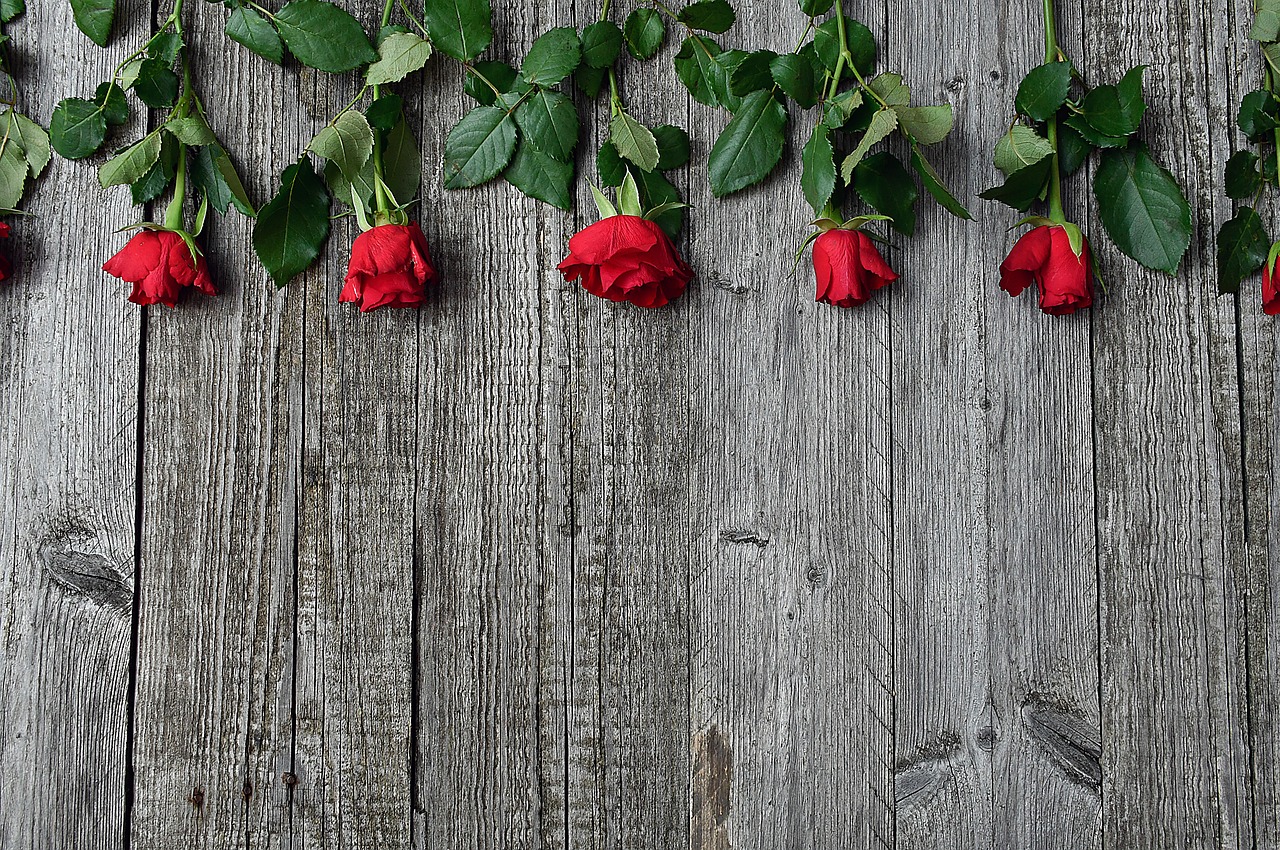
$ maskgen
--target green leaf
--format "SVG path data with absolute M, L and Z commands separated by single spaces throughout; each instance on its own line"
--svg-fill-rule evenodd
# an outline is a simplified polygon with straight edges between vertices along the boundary
M 116 7 L 115 0 L 70 0 L 75 22 L 79 30 L 98 46 L 106 46 L 111 34 Z
M 1190 243 L 1192 230 L 1190 207 L 1172 175 L 1152 159 L 1144 147 L 1138 145 L 1130 148 L 1107 151 L 1103 155 L 1094 178 L 1094 190 L 1099 206 L 1099 217 L 1111 238 L 1123 253 L 1149 268 L 1175 273 Z
M 108 125 L 121 125 L 127 122 L 129 117 L 129 107 L 124 90 L 113 82 L 104 82 L 99 85 L 95 93 L 94 101 L 103 111 L 104 116 Z
M 154 35 L 147 51 L 147 55 L 160 61 L 167 67 L 174 64 L 183 46 L 183 41 L 180 35 L 173 31 L 164 31 Z
M 1088 126 L 1102 136 L 1118 138 L 1128 137 L 1137 131 L 1146 108 L 1142 95 L 1142 77 L 1145 66 L 1138 66 L 1128 71 L 1117 86 L 1103 85 L 1090 91 L 1081 102 L 1081 115 Z
M 1228 197 L 1239 200 L 1253 195 L 1262 185 L 1262 176 L 1258 168 L 1258 156 L 1251 151 L 1243 150 L 1236 153 L 1228 160 L 1225 170 L 1225 187 Z
M 388 134 L 384 144 L 383 159 L 385 182 L 399 204 L 406 204 L 418 194 L 422 177 L 422 158 L 421 149 L 407 122 L 402 119 Z
M 279 193 L 261 209 L 253 230 L 253 242 L 256 253 L 278 287 L 284 287 L 298 274 L 305 270 L 317 257 L 330 228 L 329 214 L 330 198 L 323 182 L 314 170 L 309 159 L 304 155 L 297 163 L 288 167 L 282 175 Z
M 882 101 L 891 107 L 906 106 L 910 103 L 910 89 L 902 81 L 901 76 L 895 73 L 885 73 L 877 76 L 868 82 L 868 87 L 879 96 Z
M 503 108 L 482 105 L 471 111 L 450 131 L 445 143 L 445 187 L 451 189 L 470 187 L 486 182 L 499 174 L 507 165 L 516 149 L 517 133 L 514 121 Z
M 400 96 L 390 93 L 382 93 L 377 100 L 373 101 L 365 112 L 365 116 L 372 128 L 386 132 L 392 130 L 400 120 L 403 114 L 403 100 Z
M 475 73 L 467 73 L 464 84 L 464 92 L 476 100 L 482 105 L 489 106 L 496 102 L 497 96 L 485 79 L 501 92 L 505 93 L 511 90 L 518 77 L 516 70 L 505 63 L 494 61 L 481 61 L 474 64 Z
M 813 66 L 806 57 L 795 54 L 777 55 L 770 64 L 773 79 L 784 92 L 803 108 L 811 108 L 817 104 L 817 96 Z
M 919 107 L 899 106 L 894 109 L 901 127 L 911 139 L 925 146 L 936 144 L 947 138 L 953 128 L 954 118 L 952 107 L 948 105 L 942 105 Z
M 1015 100 L 1015 108 L 1019 114 L 1025 115 L 1035 122 L 1045 122 L 1052 118 L 1065 103 L 1068 97 L 1072 75 L 1070 62 L 1059 61 L 1042 65 L 1032 69 L 1021 82 Z
M 1003 185 L 986 190 L 978 197 L 1003 203 L 1016 210 L 1026 212 L 1032 204 L 1044 197 L 1053 168 L 1053 156 L 1047 156 L 1028 164 L 1010 173 Z
M 1280 39 L 1280 0 L 1254 0 L 1255 19 L 1249 32 L 1249 39 L 1261 42 L 1275 42 Z
M 868 76 L 873 70 L 876 62 L 877 46 L 874 36 L 866 26 L 851 18 L 846 19 L 846 44 L 853 59 L 853 64 L 862 76 Z M 838 63 L 841 49 L 837 19 L 832 18 L 814 30 L 814 42 L 816 53 L 825 69 L 833 73 Z
M 1247 94 L 1242 98 L 1236 124 L 1250 141 L 1260 141 L 1280 126 L 1280 104 L 1271 93 L 1264 90 L 1256 90 Z
M 104 143 L 107 127 L 106 119 L 100 107 L 91 101 L 75 98 L 68 98 L 60 102 L 52 113 L 50 124 L 50 135 L 53 148 L 64 158 L 74 160 L 86 157 L 96 152 Z
M 576 69 L 581 62 L 581 43 L 574 27 L 559 27 L 548 31 L 534 41 L 521 67 L 521 75 L 528 84 L 546 87 L 556 85 Z
M 850 183 L 854 170 L 859 163 L 869 152 L 872 147 L 887 138 L 898 126 L 898 119 L 894 109 L 882 108 L 874 114 L 869 127 L 855 148 L 844 161 L 841 168 L 842 176 L 846 184 Z
M 696 38 L 691 36 L 685 39 L 673 62 L 677 75 L 695 100 L 708 106 L 722 106 L 729 93 L 730 72 L 714 58 L 722 53 L 719 44 L 708 38 Z
M 766 49 L 753 52 L 739 62 L 730 76 L 730 89 L 733 94 L 744 97 L 753 92 L 772 89 L 774 82 L 770 64 L 778 56 L 775 52 Z
M 834 161 L 834 150 L 829 138 L 830 131 L 825 123 L 818 122 L 802 152 L 802 166 L 801 187 L 806 199 L 816 214 L 820 215 L 832 196 L 836 182 L 836 171 Z
M 644 171 L 653 171 L 657 166 L 659 159 L 659 153 L 656 140 L 652 132 L 625 112 L 619 112 L 611 122 L 609 139 L 621 157 L 634 163 Z
M 539 151 L 525 141 L 519 145 L 509 167 L 504 172 L 504 178 L 526 195 L 566 211 L 572 208 L 571 186 L 574 170 L 573 165 L 555 159 Z
M 802 12 L 807 16 L 811 18 L 818 17 L 827 13 L 834 4 L 834 0 L 799 0 L 799 5 Z
M 936 171 L 924 157 L 918 145 L 912 145 L 912 166 L 919 175 L 926 189 L 942 207 L 956 217 L 966 220 L 972 220 L 972 216 L 963 205 L 959 202 L 945 185 Z
M 692 29 L 715 33 L 723 33 L 733 26 L 736 16 L 730 4 L 724 0 L 699 0 L 682 9 L 678 14 L 677 19 Z
M 10 109 L 0 115 L 0 130 L 7 139 L 6 144 L 15 144 L 28 165 L 30 176 L 37 179 L 47 166 L 51 157 L 50 135 L 40 126 L 25 116 Z
M 618 154 L 611 142 L 605 141 L 598 152 L 596 157 L 598 179 L 603 186 L 613 188 L 621 186 L 627 172 L 626 164 Z
M 633 167 L 629 170 L 635 178 L 640 190 L 642 208 L 651 211 L 650 217 L 673 239 L 677 236 L 682 225 L 684 216 L 683 208 L 670 208 L 653 216 L 652 212 L 680 201 L 679 191 L 660 173 L 643 172 Z
M 376 61 L 378 56 L 361 25 L 350 13 L 324 0 L 292 0 L 276 14 L 275 21 L 281 37 L 293 55 L 305 66 L 332 73 L 351 71 L 362 65 Z
M 623 32 L 628 49 L 634 58 L 642 60 L 648 59 L 657 53 L 665 36 L 665 23 L 659 12 L 651 8 L 643 7 L 636 9 L 629 14 L 624 23 Z
M 841 93 L 825 102 L 824 120 L 832 129 L 841 129 L 848 123 L 851 117 L 863 106 L 864 98 L 861 89 L 852 89 Z
M 853 177 L 853 186 L 861 198 L 870 206 L 890 218 L 893 228 L 908 236 L 913 236 L 916 224 L 915 204 L 920 194 L 913 178 L 898 158 L 886 151 L 866 158 L 856 168 Z
M 177 75 L 162 59 L 146 58 L 138 67 L 138 72 L 131 88 L 144 103 L 153 108 L 168 108 L 174 105 L 179 94 L 180 81 Z
M 568 97 L 558 92 L 539 90 L 523 102 L 515 111 L 514 118 L 525 139 L 540 152 L 562 162 L 570 162 L 579 137 L 580 123 L 576 109 Z
M 493 33 L 489 0 L 425 0 L 426 26 L 431 39 L 435 46 L 446 54 L 460 61 L 471 61 L 480 55 L 492 42 Z
M 130 192 L 135 205 L 147 203 L 159 197 L 167 187 L 175 175 L 178 151 L 178 142 L 171 136 L 162 134 L 161 155 L 157 161 L 140 180 L 130 184 Z
M 1091 147 L 1107 149 L 1123 147 L 1127 145 L 1129 141 L 1128 136 L 1109 136 L 1098 132 L 1088 121 L 1084 115 L 1070 115 L 1062 122 L 1062 126 L 1070 128 Z
M 1268 257 L 1270 241 L 1258 213 L 1252 208 L 1247 206 L 1240 209 L 1234 217 L 1223 225 L 1218 236 L 1217 263 L 1219 292 L 1223 294 L 1238 293 L 1241 281 L 1262 269 Z
M 773 170 L 781 159 L 784 143 L 785 109 L 769 92 L 761 91 L 748 95 L 739 109 L 714 144 L 709 157 L 709 176 L 713 195 L 722 197 L 759 182 Z
M 1063 124 L 1059 129 L 1059 163 L 1064 177 L 1074 174 L 1085 162 L 1093 149 L 1092 145 L 1081 136 L 1075 129 Z
M 24 0 L 0 0 L 0 22 L 7 23 L 11 21 L 20 15 L 25 11 L 25 4 Z
M 250 217 L 255 215 L 254 208 L 232 163 L 223 149 L 216 144 L 202 147 L 194 158 L 189 159 L 189 170 L 193 184 L 202 190 L 219 213 L 225 215 L 230 205 L 234 203 L 241 212 Z
M 1012 126 L 996 145 L 994 163 L 999 170 L 1007 175 L 1011 174 L 1051 156 L 1055 150 L 1048 140 L 1026 125 L 1019 123 Z
M 274 27 L 256 11 L 247 6 L 238 6 L 232 10 L 225 27 L 225 35 L 260 56 L 275 64 L 281 64 L 283 60 L 283 45 L 279 35 Z
M 343 175 L 351 181 L 372 155 L 374 142 L 372 129 L 364 115 L 353 109 L 343 113 L 329 126 L 316 135 L 306 149 L 335 164 Z
M 180 141 L 189 146 L 200 146 L 209 144 L 217 140 L 203 118 L 197 115 L 183 118 L 174 118 L 164 124 L 163 128 Z
M 575 84 L 589 99 L 594 100 L 599 94 L 606 79 L 606 70 L 588 66 L 584 64 L 575 72 L 574 77 Z
M 142 178 L 158 160 L 161 149 L 161 140 L 159 132 L 152 132 L 102 165 L 99 171 L 100 184 L 105 188 L 113 186 L 130 184 Z
M 379 59 L 366 70 L 366 80 L 371 85 L 380 85 L 398 82 L 410 74 L 424 67 L 432 52 L 431 43 L 414 34 L 395 32 L 387 36 L 378 47 Z
M 599 69 L 607 69 L 615 63 L 622 48 L 623 36 L 621 29 L 614 23 L 606 20 L 593 23 L 583 29 L 581 40 L 582 61 L 589 67 Z
M 681 128 L 671 125 L 660 125 L 652 130 L 659 152 L 659 159 L 657 165 L 657 170 L 666 171 L 682 167 L 690 161 L 690 142 L 688 134 Z
M 25 188 L 29 169 L 28 164 L 17 144 L 6 144 L 0 151 L 0 209 L 14 209 L 20 204 Z

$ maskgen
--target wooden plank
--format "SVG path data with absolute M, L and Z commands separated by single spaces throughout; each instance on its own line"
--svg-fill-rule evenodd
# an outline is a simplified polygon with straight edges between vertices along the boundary
M 979 221 L 964 224 L 931 206 L 902 262 L 904 282 L 894 293 L 894 501 L 897 591 L 897 824 L 901 847 L 1101 846 L 1098 751 L 1097 597 L 1094 552 L 1089 315 L 1052 318 L 1037 310 L 1033 291 L 1016 300 L 999 290 L 997 266 L 1012 239 L 1013 212 L 974 197 L 997 179 L 990 152 L 1011 118 L 1013 97 L 1023 73 L 1042 61 L 1042 17 L 1037 4 L 957 14 L 941 6 L 894 18 L 889 54 L 899 57 L 921 102 L 952 102 L 960 133 L 933 153 L 945 178 L 970 202 Z M 1077 186 L 1074 209 L 1083 209 L 1085 188 Z M 989 38 L 992 31 L 1012 34 L 1008 39 Z
M 252 255 L 250 222 L 235 214 L 212 219 L 203 239 L 219 297 L 192 297 L 176 310 L 147 309 L 144 486 L 142 496 L 141 615 L 135 756 L 134 848 L 288 846 L 292 840 L 293 706 L 297 514 L 303 423 L 303 281 L 286 294 L 276 293 Z M 278 70 L 242 49 L 229 47 L 221 32 L 226 11 L 201 4 L 189 8 L 189 39 L 201 68 L 221 67 L 220 84 L 201 87 L 211 125 L 228 144 L 254 197 L 265 198 L 283 164 L 262 150 L 296 151 L 329 103 L 326 78 Z M 245 110 L 249 98 L 281 105 L 274 111 Z M 332 266 L 306 279 L 318 287 Z
M 1243 283 L 1236 308 L 1240 395 L 1245 558 L 1240 585 L 1244 612 L 1244 635 L 1239 647 L 1247 670 L 1250 771 L 1252 782 L 1252 824 L 1256 847 L 1280 846 L 1280 787 L 1273 779 L 1280 770 L 1280 601 L 1280 552 L 1274 516 L 1280 515 L 1280 483 L 1276 471 L 1280 401 L 1276 379 L 1277 339 L 1275 319 L 1262 311 L 1259 277 Z M 1246 38 L 1253 18 L 1247 5 L 1234 4 L 1226 69 L 1241 69 L 1226 75 L 1228 96 L 1220 104 L 1210 102 L 1213 127 L 1234 127 L 1234 111 L 1242 95 L 1261 86 L 1264 63 L 1257 43 Z M 1238 132 L 1221 141 L 1219 158 L 1249 145 Z M 1263 209 L 1262 213 L 1270 231 L 1275 232 L 1277 221 Z
M 1138 270 L 1106 245 L 1099 251 L 1104 267 L 1119 268 L 1105 309 L 1095 315 L 1094 369 L 1100 576 L 1102 582 L 1104 835 L 1116 847 L 1261 847 L 1254 836 L 1242 626 L 1242 581 L 1245 568 L 1235 310 L 1231 300 L 1216 298 L 1210 237 L 1228 211 L 1220 190 L 1222 169 L 1230 149 L 1221 82 L 1233 76 L 1223 66 L 1229 4 L 1180 0 L 1154 8 L 1097 2 L 1086 3 L 1087 66 L 1093 79 L 1114 79 L 1131 65 L 1146 61 L 1148 102 L 1158 105 L 1148 113 L 1146 138 L 1188 191 L 1200 236 L 1176 279 Z
M 21 850 L 50 847 L 117 848 L 124 833 L 131 633 L 133 621 L 139 318 L 117 289 L 106 284 L 99 268 L 117 241 L 101 223 L 130 221 L 127 201 L 100 193 L 94 169 L 55 158 L 29 196 L 30 218 L 6 218 L 14 230 L 0 250 L 15 260 L 14 276 L 0 285 L 0 505 L 0 846 Z M 110 59 L 73 29 L 69 5 L 37 4 L 8 26 L 10 57 L 17 57 L 18 109 L 46 125 L 57 99 L 110 71 Z
M 446 191 L 442 185 L 442 146 L 448 128 L 476 104 L 460 92 L 463 71 L 442 59 L 430 75 L 421 103 L 422 139 L 427 170 L 422 219 L 440 269 L 442 287 L 421 316 L 417 389 L 418 471 L 418 579 L 416 629 L 415 847 L 432 849 L 566 847 L 565 703 L 571 676 L 569 642 L 574 628 L 570 611 L 572 499 L 566 479 L 569 454 L 565 340 L 563 282 L 555 267 L 569 233 L 567 215 L 521 195 L 501 180 L 474 190 Z M 496 41 L 491 56 L 518 65 L 535 36 L 574 19 L 570 3 L 544 5 L 494 4 Z
M 893 667 L 891 524 L 889 499 L 890 293 L 882 290 L 865 306 L 844 310 L 817 303 L 809 253 L 792 275 L 795 251 L 808 235 L 812 213 L 799 190 L 799 155 L 814 116 L 793 108 L 791 153 L 781 170 L 762 185 L 717 202 L 710 192 L 702 155 L 688 172 L 692 210 L 688 251 L 700 277 L 686 301 L 687 394 L 672 392 L 645 403 L 679 410 L 686 420 L 673 438 L 688 442 L 689 483 L 683 501 L 695 534 L 689 549 L 690 743 L 692 762 L 690 848 L 892 847 Z M 740 3 L 738 23 L 723 42 L 748 49 L 794 50 L 808 21 L 793 4 Z M 707 148 L 727 121 L 727 114 L 693 103 L 690 133 Z M 884 10 L 858 4 L 857 16 L 879 34 L 884 33 Z
M 689 843 L 690 732 L 689 721 L 689 559 L 704 520 L 691 511 L 693 447 L 691 412 L 693 342 L 689 328 L 695 300 L 687 297 L 663 309 L 649 310 L 599 300 L 574 284 L 562 284 L 566 314 L 573 318 L 568 380 L 573 424 L 571 462 L 574 512 L 572 609 L 573 675 L 568 716 L 569 841 L 572 848 L 686 847 Z M 687 96 L 672 72 L 671 59 L 679 43 L 673 28 L 661 53 L 643 64 L 623 59 L 619 86 L 629 113 L 649 126 L 672 122 L 687 128 Z M 592 224 L 599 217 L 588 196 L 580 194 L 574 229 Z M 591 158 L 607 134 L 608 106 L 599 101 Z M 555 257 L 563 257 L 564 242 L 559 243 Z M 598 181 L 594 166 L 585 173 Z
M 349 848 L 409 848 L 411 844 L 415 502 L 419 443 L 415 411 L 420 397 L 418 382 L 419 310 L 390 308 L 362 315 L 355 305 L 338 303 L 353 240 L 360 231 L 353 217 L 336 222 L 324 258 L 303 281 L 304 351 L 302 478 L 297 545 L 294 706 L 295 839 L 302 847 Z M 358 79 L 345 75 L 313 83 L 320 119 L 309 123 L 308 135 L 317 131 L 358 92 Z M 377 31 L 380 10 L 375 4 L 346 3 L 370 32 Z

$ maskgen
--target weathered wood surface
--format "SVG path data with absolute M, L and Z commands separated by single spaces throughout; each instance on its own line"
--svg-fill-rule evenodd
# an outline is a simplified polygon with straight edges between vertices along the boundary
M 622 80 L 636 116 L 688 126 L 696 154 L 677 179 L 693 204 L 686 244 L 699 281 L 673 308 L 649 313 L 599 302 L 555 272 L 566 239 L 595 212 L 558 213 L 498 185 L 458 194 L 440 187 L 443 131 L 465 108 L 455 68 L 440 64 L 407 100 L 425 155 L 422 216 L 444 283 L 425 309 L 359 316 L 335 301 L 353 223 L 340 222 L 324 262 L 279 294 L 252 262 L 246 221 L 217 221 L 207 235 L 224 294 L 170 310 L 136 311 L 96 269 L 119 241 L 100 222 L 132 220 L 123 195 L 97 191 L 92 170 L 56 160 L 20 230 L 22 274 L 0 297 L 0 847 L 695 848 L 1275 848 L 1280 846 L 1280 536 L 1269 517 L 1280 501 L 1277 334 L 1254 297 L 1217 298 L 1211 284 L 1212 233 L 1227 214 L 1218 175 L 1235 142 L 1230 104 L 1257 79 L 1257 55 L 1240 39 L 1248 4 L 1208 0 L 1061 3 L 1063 45 L 1096 80 L 1148 63 L 1148 138 L 1186 187 L 1197 210 L 1197 242 L 1176 280 L 1142 271 L 1097 240 L 1112 291 L 1091 314 L 1053 320 L 994 286 L 1013 214 L 982 203 L 974 224 L 926 211 L 916 240 L 891 255 L 904 279 L 860 311 L 814 305 L 808 270 L 787 274 L 805 219 L 795 155 L 764 187 L 713 201 L 700 163 L 726 117 L 687 98 L 664 57 Z M 1038 3 L 851 5 L 918 93 L 955 104 L 959 131 L 940 151 L 941 168 L 968 198 L 995 179 L 988 157 L 1022 72 L 1040 59 Z M 273 67 L 224 41 L 221 8 L 200 4 L 190 38 L 226 83 L 205 89 L 211 116 L 261 198 L 286 160 L 352 92 L 327 76 Z M 24 95 L 39 118 L 113 61 L 72 30 L 66 3 L 33 4 L 22 24 Z M 514 56 L 548 25 L 595 20 L 599 8 L 560 0 L 539 6 L 496 2 L 497 50 Z M 789 50 L 802 20 L 790 3 L 743 2 L 730 42 Z M 1080 209 L 1089 191 L 1079 178 L 1069 202 Z M 132 24 L 119 49 L 144 37 Z

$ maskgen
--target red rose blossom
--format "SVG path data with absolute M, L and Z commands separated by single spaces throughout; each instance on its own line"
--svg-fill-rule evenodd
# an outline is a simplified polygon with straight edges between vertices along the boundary
M 363 313 L 385 306 L 396 307 L 418 307 L 426 300 L 426 285 L 436 280 L 436 271 L 431 261 L 425 236 L 416 222 L 407 225 L 383 224 L 361 233 L 354 242 L 344 287 L 340 295 L 340 302 L 359 304 Z
M 1277 287 L 1277 282 L 1276 266 L 1280 264 L 1280 256 L 1275 263 L 1268 260 L 1263 271 L 1262 291 L 1264 312 L 1268 315 L 1280 315 L 1280 291 Z
M 813 263 L 817 282 L 816 301 L 840 307 L 848 308 L 865 303 L 873 291 L 891 283 L 899 278 L 879 253 L 871 238 L 859 230 L 833 229 L 820 234 L 813 243 Z
M 1034 281 L 1039 287 L 1040 308 L 1045 312 L 1054 315 L 1065 315 L 1092 305 L 1092 273 L 1088 244 L 1081 236 L 1079 256 L 1071 245 L 1071 238 L 1066 228 L 1060 225 L 1043 225 L 1035 228 L 1023 235 L 1014 246 L 1007 258 L 1001 265 L 1001 287 L 1015 297 Z
M 664 231 L 652 221 L 634 215 L 614 215 L 602 219 L 579 232 L 569 240 L 569 256 L 557 267 L 568 281 L 580 281 L 585 289 L 593 295 L 613 301 L 626 301 L 640 307 L 651 308 L 664 306 L 684 293 L 694 273 L 680 256 Z
M 4 281 L 11 276 L 13 268 L 12 261 L 6 254 L 0 253 L 0 281 Z M 0 222 L 0 238 L 9 238 L 11 232 L 9 223 Z
M 130 239 L 124 248 L 103 265 L 103 271 L 134 285 L 129 301 L 144 306 L 159 303 L 174 307 L 183 288 L 193 286 L 206 295 L 216 295 L 217 291 L 208 274 L 207 265 L 203 256 L 193 257 L 192 251 L 180 234 L 172 231 L 143 229 Z

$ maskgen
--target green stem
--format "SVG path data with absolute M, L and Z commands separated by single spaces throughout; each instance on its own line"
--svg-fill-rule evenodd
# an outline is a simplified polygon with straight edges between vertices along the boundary
M 619 92 L 615 70 L 611 67 L 608 72 L 608 77 L 610 88 L 610 97 L 611 115 L 616 116 L 624 111 L 624 107 Z
M 377 212 L 376 223 L 381 224 L 390 219 L 391 207 L 385 188 L 385 183 L 383 157 L 383 143 L 380 133 L 375 130 L 374 135 L 373 160 L 375 177 L 374 184 Z M 393 8 L 396 0 L 386 0 L 381 19 L 381 28 L 388 26 Z M 374 85 L 372 89 L 372 98 L 375 103 L 380 95 L 380 86 Z
M 185 199 L 185 191 L 187 163 L 187 148 L 185 144 L 179 143 L 179 152 L 177 169 L 174 182 L 174 190 L 173 197 L 166 210 L 164 226 L 171 230 L 183 230 L 183 211 Z
M 1047 138 L 1054 152 L 1049 193 L 1049 217 L 1051 221 L 1060 224 L 1067 222 L 1062 201 L 1062 183 L 1059 148 L 1059 133 L 1058 118 L 1056 114 L 1047 121 Z M 1059 56 L 1053 0 L 1043 0 L 1043 9 L 1045 40 L 1045 65 L 1058 60 Z
M 611 2 L 611 0 L 604 0 L 602 7 L 600 16 L 599 20 L 603 21 L 607 20 Z

